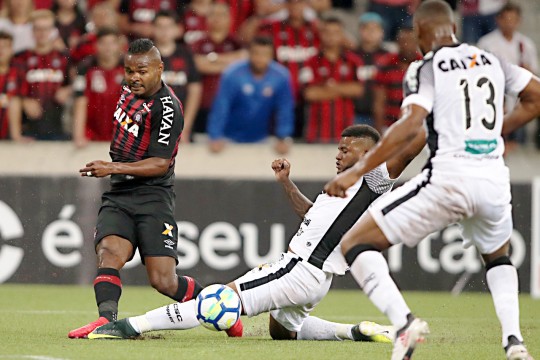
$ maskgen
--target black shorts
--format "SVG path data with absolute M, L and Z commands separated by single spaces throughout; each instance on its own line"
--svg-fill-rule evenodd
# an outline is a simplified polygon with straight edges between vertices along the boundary
M 143 265 L 145 256 L 166 256 L 174 258 L 178 265 L 177 252 L 177 243 L 178 229 L 174 218 L 175 198 L 174 191 L 170 188 L 151 186 L 140 186 L 135 188 L 121 189 L 113 189 L 104 193 L 102 197 L 102 204 L 99 211 L 94 240 L 95 246 L 105 237 L 111 235 L 116 235 L 130 241 L 135 249 L 139 249 Z

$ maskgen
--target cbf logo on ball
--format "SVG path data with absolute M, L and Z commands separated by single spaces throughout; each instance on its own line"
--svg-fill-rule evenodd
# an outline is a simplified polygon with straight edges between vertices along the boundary
M 202 325 L 209 329 L 219 331 L 227 330 L 234 326 L 239 319 L 241 314 L 241 302 L 235 291 L 224 285 L 218 284 L 214 284 L 203 289 L 199 294 L 196 299 L 197 318 Z

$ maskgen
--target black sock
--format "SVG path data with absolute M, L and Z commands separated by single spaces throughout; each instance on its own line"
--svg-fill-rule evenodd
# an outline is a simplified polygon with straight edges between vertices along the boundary
M 96 302 L 98 306 L 99 316 L 107 318 L 109 321 L 113 321 L 117 319 L 118 307 L 118 302 L 121 295 L 122 287 L 119 271 L 112 268 L 99 268 L 94 283 L 94 287 Z
M 197 281 L 192 278 L 188 276 L 178 276 L 178 288 L 175 294 L 172 299 L 178 302 L 185 302 L 195 298 L 201 291 L 202 287 Z

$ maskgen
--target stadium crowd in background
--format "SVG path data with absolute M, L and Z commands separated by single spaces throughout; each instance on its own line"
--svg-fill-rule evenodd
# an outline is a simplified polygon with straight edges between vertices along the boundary
M 141 37 L 152 38 L 162 53 L 165 64 L 164 81 L 173 88 L 184 105 L 185 125 L 182 141 L 207 141 L 208 119 L 212 112 L 222 75 L 248 58 L 248 46 L 255 37 L 267 36 L 273 41 L 275 61 L 285 67 L 291 83 L 294 129 L 291 134 L 295 142 L 336 142 L 342 129 L 354 123 L 367 123 L 382 131 L 399 117 L 399 108 L 402 98 L 401 83 L 409 63 L 418 58 L 410 28 L 411 15 L 422 0 L 367 0 L 363 1 L 311 0 L 81 0 L 0 0 L 0 42 L 11 47 L 0 51 L 0 139 L 16 141 L 49 140 L 72 140 L 79 148 L 91 141 L 110 141 L 112 135 L 109 131 L 115 104 L 110 101 L 121 89 L 122 58 L 129 40 Z M 448 0 L 453 9 L 460 14 L 463 40 L 479 45 L 511 62 L 538 73 L 535 44 L 518 30 L 522 9 L 504 0 Z M 253 119 L 255 128 L 264 128 L 264 134 L 282 137 L 279 116 L 268 107 L 269 112 Z M 240 88 L 248 88 L 261 79 L 235 78 Z M 253 136 L 229 141 L 262 141 L 261 136 Z M 340 33 L 325 43 L 325 37 L 332 37 L 333 26 Z M 522 131 L 509 141 L 522 140 L 525 136 Z M 262 98 L 248 97 L 251 101 L 270 100 Z M 540 149 L 540 131 L 535 142 Z

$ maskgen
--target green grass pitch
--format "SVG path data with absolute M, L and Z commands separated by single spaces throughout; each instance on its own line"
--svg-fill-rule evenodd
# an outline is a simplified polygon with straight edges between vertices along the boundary
M 391 346 L 387 344 L 359 343 L 350 342 L 272 341 L 267 332 L 268 315 L 264 314 L 251 319 L 244 318 L 245 336 L 241 339 L 228 339 L 225 333 L 214 332 L 201 328 L 185 331 L 171 331 L 150 333 L 143 340 L 111 341 L 70 340 L 66 337 L 69 330 L 94 320 L 96 316 L 92 287 L 70 286 L 17 285 L 5 284 L 0 286 L 0 359 L 29 359 L 46 360 L 69 359 L 206 359 L 214 358 L 235 359 L 368 359 L 373 360 L 390 358 Z M 414 312 L 429 321 L 431 333 L 426 343 L 420 345 L 415 354 L 415 359 L 505 359 L 500 344 L 500 331 L 489 294 L 465 293 L 457 298 L 445 293 L 409 292 L 404 295 Z M 313 314 L 332 321 L 353 323 L 369 319 L 382 323 L 387 321 L 359 290 L 340 291 L 332 290 Z M 170 302 L 165 298 L 148 287 L 135 287 L 125 286 L 121 302 L 121 317 L 139 314 Z M 526 294 L 521 299 L 521 322 L 523 332 L 532 355 L 540 356 L 540 301 L 533 300 Z

